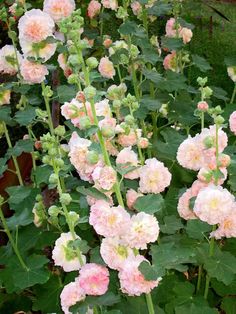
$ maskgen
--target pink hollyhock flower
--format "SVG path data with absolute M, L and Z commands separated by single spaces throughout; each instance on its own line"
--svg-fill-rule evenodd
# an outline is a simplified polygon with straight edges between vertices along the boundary
M 134 258 L 134 253 L 132 249 L 128 246 L 118 237 L 114 237 L 110 238 L 104 238 L 102 241 L 100 249 L 100 253 L 104 261 L 111 269 L 120 270 L 124 267 L 124 263 L 130 258 Z
M 165 69 L 166 70 L 170 70 L 175 72 L 179 72 L 179 68 L 177 62 L 177 56 L 175 51 L 173 51 L 165 57 L 163 61 L 163 65 Z
M 79 285 L 77 282 L 72 282 L 63 287 L 60 297 L 61 301 L 61 305 L 62 309 L 65 314 L 71 314 L 71 312 L 69 310 L 70 307 L 76 304 L 76 303 L 84 300 L 86 296 L 83 290 Z
M 50 74 L 49 73 L 46 66 L 41 64 L 29 61 L 26 59 L 24 59 L 21 63 L 20 67 L 20 71 L 23 78 L 25 82 L 26 82 L 29 84 L 37 84 L 42 83 L 45 79 L 46 75 Z
M 112 44 L 114 42 L 109 38 L 105 38 L 103 42 L 104 47 L 108 49 Z
M 11 91 L 9 90 L 4 90 L 0 91 L 0 106 L 8 104 L 10 104 L 11 95 Z
M 55 25 L 53 20 L 50 16 L 50 15 L 44 12 L 39 9 L 33 9 L 31 10 L 26 12 L 19 20 L 18 29 L 19 27 L 19 36 L 20 40 L 25 40 L 34 43 L 38 43 L 44 40 L 48 37 L 53 35 L 54 27 Z
M 103 163 L 100 159 L 97 164 L 91 164 L 88 162 L 87 155 L 89 151 L 89 146 L 90 146 L 92 142 L 86 139 L 81 138 L 76 132 L 73 132 L 71 138 L 69 142 L 69 147 L 70 149 L 69 156 L 71 164 L 74 166 L 82 180 L 87 181 L 91 183 L 93 182 L 92 175 L 95 168 L 103 165 Z
M 168 168 L 165 167 L 163 163 L 159 161 L 155 158 L 151 158 L 153 159 L 148 159 L 145 161 L 145 165 L 140 168 L 140 180 L 139 184 L 140 192 L 143 193 L 152 193 L 157 194 L 164 191 L 166 187 L 170 185 L 171 178 L 171 174 L 168 169 Z
M 80 269 L 79 276 L 76 281 L 85 293 L 85 294 L 90 295 L 95 295 L 93 296 L 101 295 L 105 294 L 107 292 L 109 283 L 109 272 L 107 268 L 101 265 L 100 265 L 93 263 L 89 263 L 87 264 L 86 264 Z
M 205 101 L 201 101 L 199 102 L 198 103 L 197 108 L 201 111 L 206 112 L 208 110 L 209 106 L 207 102 Z
M 178 162 L 182 167 L 193 170 L 198 170 L 204 166 L 204 160 L 203 151 L 200 144 L 200 140 L 199 137 L 194 137 L 193 139 L 190 135 L 188 138 L 181 143 L 178 149 L 177 154 L 177 158 Z
M 232 209 L 231 208 L 231 213 L 220 223 L 218 229 L 215 231 L 211 232 L 210 236 L 216 238 L 216 239 L 220 239 L 223 237 L 229 238 L 234 237 L 235 239 L 236 235 L 236 210 L 235 203 Z
M 138 268 L 140 264 L 144 261 L 148 262 L 143 256 L 139 255 L 132 259 L 128 259 L 123 268 L 119 273 L 118 275 L 120 280 L 121 290 L 122 292 L 127 294 L 130 296 L 139 296 L 144 293 L 150 293 L 152 289 L 153 289 L 158 286 L 159 283 L 161 278 L 157 279 L 159 280 L 149 281 L 145 280 L 144 276 L 143 275 L 139 270 Z
M 102 58 L 101 58 L 98 69 L 101 75 L 106 78 L 111 79 L 115 76 L 115 70 L 113 64 L 109 59 L 108 57 L 104 57 Z
M 20 43 L 23 53 L 25 57 L 29 57 L 40 58 L 44 59 L 43 62 L 45 62 L 49 60 L 54 54 L 56 50 L 57 46 L 57 44 L 55 43 L 45 43 L 44 47 L 37 49 L 37 52 L 34 48 L 32 42 L 24 40 L 25 39 L 20 39 Z
M 136 16 L 140 14 L 142 10 L 142 6 L 141 5 L 138 1 L 135 1 L 130 4 L 132 5 L 130 5 L 134 15 L 136 15 Z
M 220 166 L 221 167 L 228 167 L 230 165 L 231 159 L 229 155 L 225 154 L 221 153 L 223 154 L 219 154 L 218 159 Z
M 235 134 L 233 135 L 236 135 L 236 111 L 234 111 L 230 116 L 229 120 L 229 124 L 231 132 Z
M 233 195 L 227 190 L 219 186 L 210 185 L 200 191 L 196 198 L 194 208 L 194 212 L 201 220 L 206 222 L 211 225 L 217 224 L 223 221 L 226 217 L 230 215 L 234 204 L 235 199 Z
M 101 8 L 101 4 L 96 0 L 92 0 L 92 2 L 91 0 L 88 6 L 87 13 L 87 14 L 90 19 L 92 19 L 97 16 L 100 12 Z
M 52 254 L 52 259 L 54 260 L 54 264 L 57 266 L 61 266 L 65 272 L 75 271 L 80 269 L 82 265 L 81 265 L 77 255 L 73 250 L 68 247 L 69 242 L 74 241 L 74 239 L 71 233 L 69 232 L 67 233 L 62 233 L 58 239 L 56 240 L 54 248 Z M 86 257 L 82 254 L 82 259 L 85 264 L 86 261 Z M 76 235 L 76 239 L 80 239 L 80 237 Z
M 99 121 L 98 125 L 101 131 L 103 136 L 110 139 L 114 137 L 115 136 L 116 120 L 115 118 L 107 117 L 105 117 L 105 118 Z
M 12 75 L 14 75 L 16 74 L 18 70 L 17 67 L 17 63 L 14 49 L 13 45 L 6 45 L 0 49 L 0 73 Z M 17 56 L 19 64 L 21 63 L 22 59 L 22 58 L 21 54 L 17 51 Z
M 131 129 L 128 135 L 123 133 L 118 135 L 118 139 L 117 142 L 123 147 L 127 147 L 136 145 L 138 141 L 141 136 L 141 131 L 142 130 L 138 129 L 135 131 Z
M 128 167 L 138 167 L 138 158 L 137 154 L 133 151 L 132 152 L 131 147 L 127 147 L 127 148 L 122 149 L 117 156 L 116 160 L 116 164 L 122 166 L 120 165 L 124 165 L 121 168 L 125 170 Z M 131 171 L 126 174 L 124 174 L 124 178 L 131 179 L 129 180 L 137 179 L 139 176 L 139 169 L 134 169 L 136 170 Z
M 179 34 L 180 36 L 183 40 L 184 44 L 186 44 L 190 42 L 192 38 L 193 34 L 191 30 L 192 29 L 189 29 L 184 27 L 180 30 Z
M 127 229 L 130 222 L 130 217 L 124 208 L 120 206 L 114 207 L 110 207 L 109 203 L 102 200 L 98 200 L 91 208 L 89 220 L 90 225 L 92 225 L 97 233 L 106 237 L 113 237 L 122 235 Z
M 118 8 L 118 4 L 117 0 L 102 0 L 101 2 L 104 7 L 108 9 L 115 10 L 119 9 Z
M 171 18 L 167 21 L 166 26 L 166 36 L 171 38 L 176 37 L 177 37 L 177 32 L 180 33 L 181 29 L 182 29 L 180 25 L 178 23 L 176 26 L 176 20 L 173 18 Z
M 43 11 L 49 14 L 54 21 L 57 22 L 58 22 L 64 18 L 65 18 L 71 15 L 71 14 L 75 9 L 75 1 L 73 0 L 44 0 L 44 4 Z
M 116 182 L 116 172 L 112 167 L 108 166 L 103 166 L 105 167 L 96 167 L 94 171 L 93 172 L 92 177 L 95 183 L 95 186 L 99 189 L 107 190 L 111 190 L 114 185 Z
M 126 195 L 126 199 L 127 205 L 130 210 L 134 208 L 133 207 L 138 197 L 140 197 L 144 195 L 141 193 L 139 193 L 132 189 L 131 189 L 127 191 Z
M 216 136 L 216 127 L 217 126 L 213 125 L 208 128 L 204 128 L 200 134 L 200 138 L 201 144 L 204 148 L 204 153 L 207 157 L 207 159 L 210 154 L 215 154 Z M 226 133 L 220 128 L 218 131 L 218 147 L 219 153 L 223 152 L 223 151 L 227 146 L 228 142 L 228 138 Z M 211 139 L 213 143 L 213 147 L 212 148 L 208 148 L 205 144 L 205 140 L 207 139 Z
M 211 169 L 207 168 L 201 168 L 197 176 L 200 181 L 207 183 L 215 183 L 215 179 L 211 171 Z M 227 178 L 227 169 L 222 167 L 218 169 L 221 172 L 222 176 L 222 177 L 218 179 L 217 185 L 222 185 Z
M 104 99 L 99 102 L 95 103 L 96 115 L 98 116 L 111 117 L 111 109 L 109 104 L 109 100 L 108 99 Z
M 67 60 L 65 54 L 61 53 L 58 55 L 58 59 L 57 60 L 61 69 L 63 70 L 65 76 L 68 77 L 72 74 L 72 70 L 67 64 Z
M 197 218 L 194 212 L 193 213 L 193 208 L 190 207 L 190 202 L 192 198 L 196 197 L 201 189 L 206 187 L 208 185 L 198 180 L 197 180 L 192 184 L 191 188 L 187 189 L 181 196 L 179 199 L 177 209 L 180 216 L 182 218 L 186 220 L 195 219 Z
M 122 237 L 125 242 L 132 248 L 141 249 L 145 249 L 147 248 L 147 244 L 151 242 L 155 242 L 157 240 L 159 233 L 159 225 L 157 220 L 155 216 L 147 214 L 143 212 L 141 212 L 131 217 L 131 221 L 128 228 L 126 232 Z
M 117 156 L 119 152 L 117 148 L 112 142 L 109 138 L 107 141 L 106 139 L 105 145 L 108 152 L 111 156 Z
M 149 142 L 147 138 L 142 137 L 138 140 L 138 144 L 137 144 L 140 148 L 145 149 L 149 146 Z

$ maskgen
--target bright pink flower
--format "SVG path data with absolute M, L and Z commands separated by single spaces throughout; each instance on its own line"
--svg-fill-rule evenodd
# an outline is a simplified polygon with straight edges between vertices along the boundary
M 236 135 L 236 111 L 234 111 L 230 116 L 229 120 L 229 124 L 231 132 L 235 134 L 233 135 Z
M 157 220 L 155 216 L 147 214 L 143 212 L 141 212 L 137 214 L 132 216 L 131 219 L 129 226 L 126 232 L 122 237 L 125 242 L 132 248 L 141 249 L 145 249 L 147 248 L 147 244 L 151 242 L 155 242 L 157 240 L 159 233 L 159 225 Z
M 165 57 L 163 63 L 163 67 L 164 65 L 165 70 L 170 70 L 175 72 L 179 72 L 179 70 L 177 62 L 177 56 L 175 51 L 173 51 Z
M 48 37 L 53 35 L 54 27 L 55 25 L 53 20 L 50 16 L 50 15 L 38 9 L 33 9 L 31 10 L 26 12 L 19 20 L 18 29 L 19 27 L 19 36 L 20 40 L 25 40 L 34 43 L 38 43 L 44 40 Z
M 29 84 L 37 84 L 42 83 L 45 79 L 46 75 L 50 74 L 49 73 L 46 66 L 41 64 L 29 61 L 26 59 L 21 62 L 20 69 L 21 74 L 25 82 Z
M 75 1 L 73 0 L 44 0 L 44 4 L 43 11 L 49 14 L 55 22 L 58 22 L 64 18 L 65 18 L 71 15 L 71 14 L 75 9 Z
M 177 37 L 177 30 L 178 32 L 179 34 L 181 30 L 181 26 L 178 24 L 177 26 L 176 24 L 176 20 L 173 18 L 171 18 L 167 21 L 166 26 L 166 36 L 171 38 L 173 37 Z
M 231 214 L 232 208 L 234 204 L 235 200 L 234 196 L 227 190 L 222 188 L 221 186 L 209 185 L 209 186 L 201 190 L 198 195 L 195 201 L 194 208 L 194 212 L 201 220 L 206 222 L 211 225 L 217 224 L 223 221 L 227 217 Z
M 109 59 L 108 57 L 105 57 L 101 58 L 98 69 L 100 73 L 103 77 L 111 79 L 112 78 L 115 76 L 115 70 L 113 64 Z
M 75 271 L 80 269 L 82 265 L 81 265 L 79 260 L 77 254 L 71 250 L 68 246 L 69 242 L 74 240 L 74 239 L 69 231 L 68 233 L 62 233 L 58 239 L 56 240 L 54 248 L 52 254 L 52 259 L 54 260 L 54 264 L 57 266 L 61 266 L 62 267 L 64 271 L 68 272 Z M 82 259 L 85 264 L 86 261 L 86 257 L 82 255 Z M 76 235 L 76 239 L 80 239 L 80 237 Z
M 71 314 L 71 312 L 69 310 L 70 307 L 76 304 L 76 303 L 84 300 L 86 296 L 85 297 L 85 293 L 83 290 L 79 285 L 77 282 L 72 282 L 63 287 L 60 297 L 61 301 L 61 305 L 62 309 L 65 314 Z
M 164 191 L 166 187 L 170 185 L 171 178 L 171 174 L 168 169 L 168 168 L 165 167 L 163 163 L 159 161 L 155 158 L 151 158 L 153 159 L 148 159 L 145 161 L 145 165 L 140 168 L 140 177 L 139 188 L 141 193 L 152 193 L 157 194 Z
M 76 281 L 77 281 L 79 285 L 85 293 L 85 294 L 90 295 L 95 295 L 93 296 L 101 295 L 105 294 L 107 292 L 109 283 L 109 272 L 107 268 L 101 265 L 100 265 L 93 263 L 89 263 L 87 264 L 86 264 L 80 269 L 79 276 Z
M 109 203 L 102 200 L 98 200 L 91 208 L 89 220 L 90 225 L 92 225 L 97 233 L 106 237 L 110 237 L 119 236 L 123 234 L 127 229 L 130 222 L 130 217 L 124 208 L 120 206 L 114 207 L 110 207 Z
M 101 4 L 96 0 L 91 0 L 88 6 L 87 13 L 89 18 L 92 19 L 97 16 L 100 12 L 101 8 Z
M 126 196 L 126 201 L 127 205 L 130 210 L 134 208 L 133 207 L 138 197 L 140 197 L 144 195 L 141 193 L 139 193 L 132 189 L 131 189 L 127 191 Z
M 129 295 L 130 296 L 139 296 L 144 293 L 150 293 L 152 289 L 153 289 L 158 286 L 160 279 L 152 281 L 147 281 L 139 270 L 138 268 L 140 264 L 144 261 L 148 262 L 143 256 L 139 255 L 132 259 L 128 259 L 123 268 L 119 273 L 118 275 L 120 280 L 121 290 L 124 293 Z
M 138 158 L 137 154 L 133 151 L 132 152 L 131 147 L 127 147 L 127 148 L 122 149 L 117 156 L 116 160 L 116 164 L 122 166 L 122 170 L 123 168 L 124 170 L 128 167 L 138 167 Z M 139 169 L 136 169 L 131 171 L 126 174 L 124 174 L 124 178 L 131 179 L 131 180 L 136 179 L 139 177 Z
M 134 258 L 134 254 L 132 249 L 122 240 L 118 237 L 112 237 L 108 238 L 103 239 L 101 244 L 100 253 L 105 263 L 112 269 L 119 270 L 123 268 L 126 261 L 130 258 Z

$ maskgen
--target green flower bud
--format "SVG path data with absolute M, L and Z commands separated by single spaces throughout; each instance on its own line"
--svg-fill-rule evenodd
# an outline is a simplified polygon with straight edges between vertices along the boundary
M 50 86 L 46 86 L 44 90 L 43 89 L 42 94 L 44 97 L 51 98 L 53 96 L 53 92 Z
M 131 115 L 127 115 L 125 118 L 125 123 L 127 123 L 127 124 L 132 126 L 135 122 L 135 118 Z
M 131 58 L 136 59 L 139 54 L 139 50 L 138 47 L 132 44 L 129 52 L 131 57 Z
M 213 91 L 210 87 L 206 86 L 207 87 L 204 87 L 202 91 L 202 95 L 204 99 L 209 98 L 210 98 L 213 93 Z
M 198 77 L 197 79 L 197 83 L 201 86 L 203 86 L 201 87 L 205 86 L 206 82 L 207 84 L 208 78 L 207 77 L 203 78 L 202 77 Z
M 96 164 L 98 162 L 99 158 L 99 155 L 96 151 L 92 150 L 94 151 L 89 151 L 86 157 L 86 158 L 88 162 L 88 163 L 92 164 Z
M 57 206 L 53 205 L 54 206 L 49 207 L 48 212 L 49 215 L 53 217 L 57 217 L 60 212 L 60 210 Z
M 43 199 L 42 195 L 41 194 L 37 194 L 35 199 L 36 199 L 37 202 L 41 202 Z
M 81 128 L 81 129 L 85 130 L 83 129 L 87 129 L 91 127 L 91 122 L 89 117 L 87 116 L 85 116 L 79 119 L 79 124 Z
M 114 136 L 115 135 L 115 131 L 114 128 L 109 127 L 105 126 L 101 128 L 101 132 L 104 137 L 106 138 L 110 138 Z
M 37 117 L 44 119 L 47 117 L 47 112 L 38 108 L 35 110 Z
M 97 67 L 98 65 L 98 61 L 95 57 L 91 57 L 87 59 L 86 62 L 87 66 L 91 69 L 93 69 Z
M 218 114 L 222 114 L 223 113 L 223 109 L 222 111 L 221 106 L 216 106 L 214 109 L 214 113 L 218 115 Z
M 42 161 L 45 165 L 46 164 L 50 165 L 51 163 L 51 159 L 48 155 L 44 155 L 46 156 L 43 156 Z
M 66 129 L 65 131 L 65 126 L 60 125 L 56 127 L 54 131 L 55 131 L 55 134 L 62 137 L 65 135 Z
M 210 136 L 209 136 L 205 138 L 203 142 L 205 147 L 208 149 L 214 147 L 215 142 L 214 144 L 214 138 Z
M 76 212 L 72 211 L 70 211 L 68 215 L 68 217 L 70 221 L 70 223 L 74 226 L 76 226 L 78 224 L 80 216 Z
M 120 100 L 114 100 L 113 103 L 113 108 L 115 109 L 119 109 L 120 108 L 122 103 L 121 102 Z
M 70 55 L 67 62 L 69 62 L 67 63 L 73 66 L 76 66 L 80 64 L 79 59 L 78 61 L 78 56 L 73 54 L 74 55 Z
M 60 158 L 56 158 L 54 161 L 55 165 L 60 168 L 63 168 L 64 167 L 64 163 L 63 159 Z
M 53 147 L 50 147 L 48 151 L 48 155 L 51 156 L 55 156 L 59 153 L 58 152 L 57 148 Z
M 60 200 L 61 204 L 66 205 L 66 206 L 70 204 L 72 200 L 72 199 L 69 193 L 62 193 L 60 197 Z
M 224 123 L 225 119 L 221 116 L 220 115 L 216 117 L 215 118 L 214 120 L 215 124 L 220 125 L 222 125 Z
M 84 91 L 84 92 L 86 99 L 90 99 L 94 98 L 97 92 L 96 88 L 93 87 L 93 86 L 89 86 L 85 88 Z
M 77 74 L 71 74 L 67 79 L 68 83 L 71 84 L 76 84 L 78 82 L 79 78 Z
M 52 184 L 57 184 L 58 182 L 58 176 L 54 173 L 50 175 L 49 179 L 49 183 Z

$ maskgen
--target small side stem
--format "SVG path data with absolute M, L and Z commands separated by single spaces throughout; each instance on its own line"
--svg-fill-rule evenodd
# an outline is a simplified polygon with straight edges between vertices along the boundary
M 211 279 L 209 275 L 207 275 L 206 278 L 205 289 L 204 294 L 204 298 L 207 299 L 209 290 L 210 279 Z M 212 237 L 210 241 L 209 256 L 210 257 L 212 257 L 214 252 L 214 237 Z M 212 229 L 212 231 L 215 231 L 216 229 L 216 225 L 214 225 Z
M 202 265 L 200 265 L 198 269 L 198 278 L 196 292 L 198 292 L 199 291 L 201 286 L 202 272 Z
M 236 94 L 236 82 L 234 88 L 230 102 L 230 104 L 233 104 Z
M 48 116 L 48 122 L 51 134 L 54 135 L 54 130 L 52 118 L 51 111 L 50 107 L 49 98 L 45 96 L 43 96 L 45 103 L 46 109 Z M 46 87 L 44 82 L 41 83 L 43 93 L 44 95 L 45 89 Z
M 21 265 L 24 270 L 29 271 L 29 268 L 28 268 L 23 260 L 22 256 L 21 256 L 17 246 L 16 245 L 8 227 L 4 216 L 2 210 L 0 206 L 0 218 L 2 222 L 2 224 L 10 242 L 13 249 Z
M 155 314 L 154 308 L 151 295 L 149 292 L 148 294 L 144 295 L 146 296 L 146 300 L 149 314 Z
M 22 186 L 24 185 L 20 170 L 17 159 L 15 156 L 12 156 L 13 161 L 16 171 L 17 176 L 20 184 Z M 12 145 L 10 137 L 8 131 L 7 127 L 5 123 L 6 122 L 3 122 L 4 130 L 7 142 L 9 148 L 12 148 Z

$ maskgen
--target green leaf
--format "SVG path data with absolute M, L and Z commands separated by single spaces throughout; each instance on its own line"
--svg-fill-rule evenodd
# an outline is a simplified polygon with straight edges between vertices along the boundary
M 37 166 L 35 171 L 34 173 L 35 181 L 38 187 L 40 184 L 45 183 L 47 184 L 50 176 L 52 172 L 52 168 L 50 166 L 46 165 L 41 165 L 43 166 Z
M 234 278 L 231 284 L 226 286 L 226 285 L 221 282 L 213 278 L 211 280 L 211 285 L 218 295 L 222 296 L 232 295 L 236 295 L 236 276 L 234 276 Z
M 12 156 L 12 155 L 17 157 L 21 155 L 24 152 L 28 153 L 33 152 L 33 146 L 34 142 L 32 140 L 28 139 L 24 140 L 19 140 L 15 145 L 13 148 L 9 148 L 7 152 L 7 156 Z
M 158 275 L 157 273 L 150 263 L 149 263 L 145 261 L 143 261 L 139 266 L 138 268 L 140 272 L 144 275 L 145 280 L 152 281 L 152 280 L 156 280 L 158 279 Z
M 176 73 L 172 71 L 166 71 L 166 77 L 163 81 L 159 83 L 159 88 L 166 91 L 170 92 L 187 89 L 186 81 L 186 77 L 183 75 L 179 73 Z
M 221 100 L 226 101 L 230 100 L 229 99 L 227 95 L 227 92 L 223 89 L 220 87 L 210 86 L 210 87 L 213 91 L 213 96 L 218 99 Z
M 212 69 L 212 68 L 205 58 L 201 57 L 197 55 L 192 55 L 192 58 L 194 65 L 200 69 L 200 71 L 204 72 L 208 72 L 207 71 Z
M 83 195 L 88 196 L 90 196 L 97 199 L 108 200 L 108 197 L 104 194 L 95 188 L 91 187 L 92 188 L 85 188 L 84 186 L 80 186 L 76 188 L 77 191 Z
M 57 88 L 57 95 L 60 103 L 62 103 L 70 101 L 74 98 L 77 92 L 77 90 L 75 86 L 62 85 Z
M 195 219 L 193 220 L 191 220 L 187 221 L 187 225 L 186 229 L 187 233 L 188 234 L 190 238 L 202 240 L 205 238 L 205 233 L 207 233 L 211 231 L 211 226 L 206 223 L 207 222 L 202 222 L 201 220 Z
M 146 78 L 150 80 L 157 85 L 162 81 L 162 78 L 161 73 L 160 75 L 157 71 L 153 70 L 144 69 L 143 68 L 142 73 Z
M 180 218 L 178 218 L 174 215 L 170 216 L 168 216 L 164 217 L 164 225 L 160 225 L 160 228 L 161 232 L 169 234 L 174 234 L 174 233 L 184 227 L 183 226 L 183 225 Z
M 26 126 L 30 124 L 36 116 L 35 108 L 28 106 L 25 110 L 21 111 L 18 111 L 15 116 L 15 120 L 22 126 Z
M 231 158 L 231 163 L 229 167 L 228 168 L 228 178 L 229 176 L 228 184 L 229 184 L 232 191 L 235 192 L 236 190 L 236 160 L 234 157 L 232 160 Z
M 11 110 L 10 106 L 0 106 L 0 121 L 4 121 L 7 125 L 12 126 L 16 125 L 15 124 L 15 123 L 11 117 Z
M 23 208 L 22 210 L 16 213 L 11 217 L 6 220 L 7 222 L 8 228 L 11 230 L 13 230 L 19 227 L 20 226 L 26 226 L 32 223 L 33 219 L 33 217 L 32 210 L 30 210 L 27 208 Z
M 225 311 L 225 313 L 230 314 L 236 314 L 236 299 L 232 297 L 225 297 L 222 301 L 221 305 L 221 309 Z
M 146 96 L 143 96 L 140 102 L 141 102 L 141 107 L 145 107 L 149 110 L 152 111 L 156 111 L 160 109 L 162 104 L 160 100 L 158 99 L 153 99 L 148 96 L 148 95 L 144 95 Z
M 44 313 L 58 313 L 56 314 L 62 313 L 60 305 L 60 294 L 62 290 L 63 286 L 61 285 L 59 276 L 55 275 L 53 275 L 48 281 L 46 284 L 42 285 L 38 285 L 34 287 L 35 299 L 33 305 L 33 310 L 36 311 L 40 311 Z
M 163 47 L 169 49 L 167 50 L 171 51 L 175 50 L 174 51 L 178 50 L 182 48 L 184 44 L 182 39 L 180 38 L 172 38 L 163 36 L 161 39 L 162 43 L 162 45 Z
M 215 278 L 219 281 L 221 281 L 226 285 L 227 285 L 231 284 L 234 279 L 234 275 L 236 274 L 236 259 L 231 253 L 227 252 L 218 252 L 212 257 L 210 257 L 205 261 L 204 266 L 205 269 L 208 273 L 210 277 Z
M 159 2 L 155 4 L 150 8 L 148 8 L 148 14 L 150 14 L 156 16 L 168 15 L 171 11 L 172 9 L 172 5 L 168 3 L 167 3 L 164 1 L 157 1 Z
M 119 28 L 118 32 L 124 35 L 131 35 L 135 34 L 136 31 L 138 27 L 138 25 L 133 21 L 128 20 L 122 24 Z
M 193 304 L 195 303 L 191 303 L 189 304 L 178 306 L 175 309 L 175 314 L 197 314 L 201 313 L 208 314 L 218 314 L 218 311 L 215 309 L 208 307 L 210 306 L 205 305 Z
M 134 206 L 135 209 L 140 212 L 144 212 L 149 214 L 153 214 L 157 212 L 161 211 L 164 205 L 164 201 L 162 195 L 160 194 L 150 194 L 148 195 L 147 195 L 139 197 L 138 198 L 135 203 Z
M 7 158 L 0 158 L 0 177 L 5 171 L 5 169 L 6 171 L 8 167 L 6 163 L 7 163 Z

